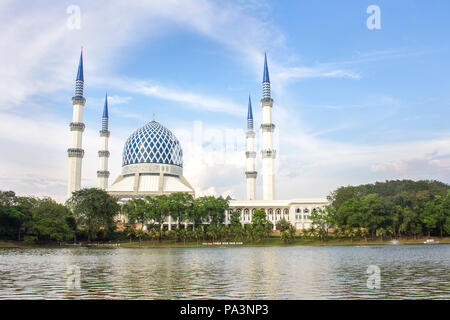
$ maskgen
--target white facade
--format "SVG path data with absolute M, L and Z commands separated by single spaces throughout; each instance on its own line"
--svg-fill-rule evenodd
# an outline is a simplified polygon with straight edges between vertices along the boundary
M 255 142 L 255 133 L 252 131 L 248 131 L 246 134 L 246 144 L 247 148 L 246 155 L 246 180 L 247 200 L 256 200 L 256 181 L 257 175 L 255 163 L 256 159 Z
M 106 190 L 108 187 L 108 181 L 109 177 L 108 164 L 109 156 L 110 154 L 108 148 L 109 131 L 100 131 L 100 137 L 101 145 L 99 153 L 99 170 L 97 171 L 98 187 L 100 189 Z
M 72 123 L 70 123 L 71 137 L 71 144 L 69 149 L 67 150 L 69 159 L 68 174 L 68 186 L 67 195 L 69 199 L 74 191 L 78 191 L 81 187 L 82 161 L 84 155 L 84 151 L 82 148 L 82 135 L 86 126 L 83 122 L 83 110 L 86 101 L 83 96 L 84 86 L 83 65 L 82 54 L 81 52 L 77 75 L 75 89 L 75 95 L 72 99 L 73 111 Z
M 100 133 L 100 151 L 98 152 L 99 158 L 99 170 L 97 171 L 98 187 L 100 189 L 106 190 L 108 187 L 108 181 L 110 173 L 108 169 L 108 162 L 110 154 L 108 147 L 108 142 L 110 134 L 108 127 L 109 118 L 108 117 L 108 105 L 107 94 L 105 97 L 105 101 L 102 119 L 102 130 L 98 133 Z
M 263 200 L 275 200 L 275 167 L 274 163 L 276 154 L 276 152 L 273 148 L 273 132 L 275 127 L 272 123 L 272 113 L 273 99 L 261 99 L 261 105 L 263 113 L 263 117 L 261 126 L 262 134 L 262 148 L 261 152 L 262 162 L 263 195 Z
M 82 148 L 82 135 L 84 131 L 85 127 L 83 120 L 83 109 L 86 100 L 82 97 L 75 97 L 72 99 L 73 103 L 73 120 L 70 125 L 71 133 L 71 144 L 68 150 L 69 163 L 68 174 L 68 183 L 67 198 L 72 197 L 71 196 L 74 191 L 78 191 L 81 187 L 82 161 L 84 155 L 84 151 Z
M 230 222 L 230 216 L 233 211 L 237 211 L 241 213 L 241 222 L 243 225 L 252 223 L 252 215 L 255 210 L 262 209 L 266 212 L 268 220 L 275 226 L 277 222 L 283 218 L 291 223 L 297 229 L 309 229 L 311 226 L 311 221 L 310 217 L 313 210 L 325 207 L 328 203 L 327 199 L 323 198 L 306 198 L 304 199 L 280 200 L 258 200 L 254 201 L 242 200 L 230 200 L 229 203 L 230 209 L 226 214 L 226 223 Z
M 263 95 L 260 103 L 262 110 L 262 121 L 261 125 L 262 137 L 262 148 L 261 152 L 262 162 L 263 195 L 263 200 L 275 200 L 275 168 L 274 163 L 276 155 L 276 152 L 273 147 L 273 134 L 275 126 L 272 122 L 272 115 L 273 101 L 271 97 L 269 73 L 267 62 L 267 57 L 265 54 L 263 81 L 262 83 L 263 87 Z

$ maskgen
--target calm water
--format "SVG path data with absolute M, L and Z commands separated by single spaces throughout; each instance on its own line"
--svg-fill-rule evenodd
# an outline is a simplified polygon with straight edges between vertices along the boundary
M 450 299 L 450 245 L 418 245 L 392 246 L 378 247 L 270 247 L 134 249 L 90 249 L 82 248 L 60 249 L 0 249 L 0 299 L 28 298 L 60 299 L 77 298 L 118 299 L 122 298 L 137 299 L 210 299 L 368 299 L 399 299 L 403 298 L 416 299 L 423 298 Z M 368 289 L 367 280 L 369 276 L 366 272 L 369 265 L 377 265 L 381 271 L 381 289 Z M 80 269 L 80 288 L 67 287 L 67 269 L 77 265 Z

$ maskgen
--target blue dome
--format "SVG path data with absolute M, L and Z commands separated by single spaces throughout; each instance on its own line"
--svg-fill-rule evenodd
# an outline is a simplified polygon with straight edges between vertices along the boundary
M 123 166 L 131 164 L 142 163 L 155 163 L 175 165 L 182 167 L 182 150 L 179 141 L 172 133 L 172 132 L 157 122 L 156 121 L 152 121 L 134 132 L 127 140 L 124 147 L 122 164 Z

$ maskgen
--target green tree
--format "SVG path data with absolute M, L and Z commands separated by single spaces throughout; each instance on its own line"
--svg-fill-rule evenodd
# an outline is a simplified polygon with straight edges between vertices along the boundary
M 134 224 L 139 224 L 142 230 L 144 230 L 144 226 L 148 223 L 151 218 L 151 210 L 148 205 L 144 199 L 136 198 L 127 201 L 123 207 L 123 213 L 127 216 L 129 223 Z
M 373 239 L 377 229 L 384 226 L 384 223 L 386 219 L 386 208 L 383 202 L 381 197 L 377 194 L 369 194 L 361 198 L 362 215 L 361 222 L 361 227 L 367 228 Z
M 311 219 L 311 223 L 316 226 L 319 230 L 319 235 L 322 240 L 324 240 L 328 238 L 328 231 L 331 224 L 331 216 L 329 216 L 327 211 L 326 210 L 326 209 L 319 208 L 315 208 L 312 212 L 310 218 Z
M 192 200 L 187 208 L 186 215 L 187 216 L 187 220 L 191 222 L 193 226 L 194 231 L 198 225 L 202 225 L 205 219 L 205 217 L 206 213 L 203 205 L 204 199 L 205 198 L 197 198 Z
M 286 231 L 285 229 L 282 233 L 281 231 L 281 240 L 285 242 L 286 243 L 291 242 L 295 240 L 296 230 L 294 226 L 292 225 L 290 225 Z
M 148 209 L 150 212 L 151 217 L 154 221 L 158 223 L 159 227 L 159 232 L 158 241 L 161 242 L 163 233 L 163 225 L 169 215 L 170 211 L 170 207 L 168 197 L 165 195 L 160 195 L 153 198 L 148 196 L 145 199 L 147 203 Z
M 193 198 L 190 194 L 183 192 L 177 192 L 169 195 L 168 200 L 170 209 L 170 213 L 172 217 L 177 223 L 177 228 L 179 228 L 181 222 L 188 219 L 188 215 L 187 213 L 189 208 L 191 208 L 193 202 Z
M 284 218 L 278 220 L 276 224 L 276 229 L 280 231 L 281 232 L 287 231 L 291 225 L 289 221 Z
M 140 225 L 140 230 L 137 231 L 136 234 L 139 240 L 139 243 L 141 243 L 142 237 L 145 236 L 144 229 L 145 225 L 148 223 L 152 216 L 151 208 L 149 208 L 148 202 L 143 199 L 135 198 L 128 201 L 123 207 L 122 212 L 127 216 L 129 224 L 136 225 L 136 224 Z
M 440 213 L 441 208 L 439 208 L 441 207 L 434 202 L 436 201 L 430 200 L 432 201 L 427 201 L 424 206 L 424 210 L 420 213 L 419 218 L 419 219 L 423 224 L 428 233 L 428 237 L 430 237 L 431 233 L 436 227 Z
M 32 218 L 26 224 L 26 234 L 38 242 L 59 241 L 65 241 L 73 238 L 74 234 L 74 229 L 69 224 L 71 214 L 67 207 L 57 203 L 53 200 L 49 198 L 44 198 L 37 201 L 32 210 Z
M 30 220 L 32 215 L 31 210 L 37 200 L 33 198 L 17 197 L 13 191 L 8 191 L 4 192 L 0 191 L 0 238 L 21 240 L 20 233 L 24 230 L 26 222 Z
M 116 199 L 103 190 L 95 188 L 89 188 L 73 192 L 72 197 L 67 200 L 67 203 L 73 214 L 78 226 L 85 229 L 87 232 L 89 242 L 96 239 L 100 230 L 106 235 L 115 229 L 114 217 L 119 213 L 120 207 L 118 204 Z
M 332 217 L 332 221 L 336 226 L 343 227 L 350 227 L 348 226 L 360 227 L 362 223 L 362 209 L 361 204 L 359 200 L 354 198 L 352 198 L 343 202 L 338 208 L 335 213 Z
M 204 234 L 204 232 L 202 226 L 199 226 L 195 227 L 195 228 L 193 232 L 193 236 L 196 240 L 197 241 L 197 245 L 199 244 L 199 240 L 203 238 Z
M 261 240 L 267 237 L 267 227 L 269 223 L 266 216 L 266 212 L 262 209 L 258 209 L 253 212 L 252 217 L 252 228 L 253 238 L 256 238 L 257 240 Z

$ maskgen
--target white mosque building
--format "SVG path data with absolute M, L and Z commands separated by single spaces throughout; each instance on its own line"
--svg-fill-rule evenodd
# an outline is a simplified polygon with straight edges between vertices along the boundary
M 102 118 L 102 127 L 100 133 L 101 149 L 98 153 L 99 157 L 99 168 L 97 172 L 98 188 L 103 189 L 123 202 L 133 198 L 166 194 L 177 192 L 186 192 L 195 196 L 195 191 L 183 175 L 183 153 L 180 143 L 170 130 L 154 120 L 133 132 L 125 142 L 122 159 L 122 173 L 109 185 L 108 159 L 109 159 L 108 141 L 110 134 L 108 126 L 108 104 L 106 95 Z M 225 223 L 229 223 L 230 212 L 237 211 L 241 213 L 241 223 L 246 224 L 251 223 L 252 213 L 259 208 L 265 210 L 268 220 L 274 224 L 283 218 L 292 223 L 298 230 L 311 227 L 310 213 L 316 208 L 320 208 L 328 204 L 327 198 L 313 198 L 309 199 L 299 198 L 288 200 L 279 200 L 275 198 L 275 167 L 276 151 L 273 147 L 273 134 L 276 126 L 272 123 L 273 100 L 271 96 L 267 56 L 265 55 L 263 79 L 262 85 L 263 93 L 260 103 L 262 110 L 262 122 L 260 126 L 262 135 L 262 150 L 257 152 L 255 142 L 255 136 L 252 107 L 250 97 L 248 105 L 246 141 L 246 200 L 237 200 L 229 199 L 230 208 L 226 214 Z M 83 58 L 81 53 L 76 81 L 75 95 L 72 99 L 73 109 L 73 120 L 70 126 L 72 137 L 71 146 L 68 150 L 69 163 L 68 184 L 68 198 L 74 192 L 81 188 L 82 161 L 84 154 L 82 147 L 82 135 L 85 128 L 83 121 L 83 110 L 86 100 L 83 96 L 84 85 L 83 64 Z M 262 179 L 263 199 L 256 199 L 256 188 L 258 176 L 256 169 L 256 158 L 260 154 L 262 162 Z M 170 216 L 166 223 L 169 230 L 173 227 Z

